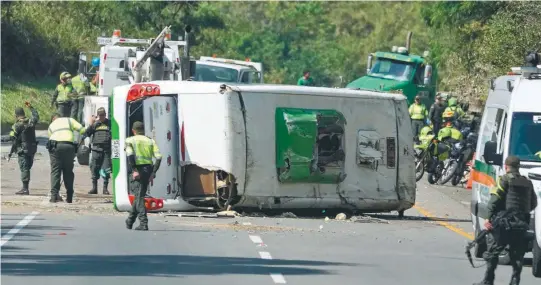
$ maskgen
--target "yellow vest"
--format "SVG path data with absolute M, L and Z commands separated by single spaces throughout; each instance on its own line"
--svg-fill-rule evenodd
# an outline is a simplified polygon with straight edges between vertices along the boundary
M 126 139 L 125 145 L 125 149 L 127 156 L 135 155 L 135 159 L 136 165 L 145 165 L 153 163 L 152 158 L 158 159 L 162 157 L 160 153 L 157 145 L 155 141 L 148 137 L 141 135 L 135 135 Z
M 81 79 L 79 75 L 73 77 L 71 82 L 73 87 L 79 95 L 72 97 L 72 98 L 76 99 L 83 98 L 82 94 L 85 94 L 86 92 L 85 84 Z
M 74 97 L 68 97 L 68 94 L 73 93 L 74 93 L 74 89 L 72 85 L 64 85 L 60 84 L 58 85 L 57 86 L 58 95 L 57 100 L 56 98 L 57 103 L 62 103 L 67 101 L 73 98 Z
M 72 132 L 77 131 L 81 134 L 84 134 L 85 129 L 80 123 L 73 119 L 68 117 L 61 117 L 63 118 L 58 118 L 52 122 L 49 126 L 48 131 L 49 140 L 53 141 L 62 142 L 75 142 L 74 133 Z
M 411 119 L 418 120 L 423 120 L 427 114 L 427 111 L 424 105 L 422 104 L 415 104 L 415 103 L 410 106 L 409 111 Z

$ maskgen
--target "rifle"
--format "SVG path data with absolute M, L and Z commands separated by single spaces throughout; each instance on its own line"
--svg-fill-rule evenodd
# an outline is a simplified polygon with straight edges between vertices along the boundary
M 484 265 L 476 266 L 475 267 L 473 260 L 471 252 L 471 249 L 483 239 L 484 239 L 489 232 L 488 230 L 482 230 L 476 238 L 472 241 L 467 244 L 465 249 L 466 249 L 465 253 L 466 253 L 468 259 L 473 268 L 478 268 L 483 266 Z
M 10 152 L 8 156 L 8 157 L 7 161 L 9 162 L 13 153 L 15 153 L 17 149 L 17 144 L 14 142 L 11 147 Z

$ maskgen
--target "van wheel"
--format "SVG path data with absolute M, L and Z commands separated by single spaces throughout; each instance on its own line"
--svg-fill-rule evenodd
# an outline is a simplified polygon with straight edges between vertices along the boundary
M 231 203 L 236 193 L 234 184 L 232 183 L 231 182 L 229 186 L 220 188 L 216 190 L 216 196 L 217 194 L 216 201 L 217 209 L 221 211 L 227 210 L 228 206 L 232 204 Z
M 532 254 L 533 252 L 532 265 L 532 275 L 538 278 L 541 278 L 541 248 L 537 241 L 537 240 L 534 239 L 533 243 L 533 247 Z

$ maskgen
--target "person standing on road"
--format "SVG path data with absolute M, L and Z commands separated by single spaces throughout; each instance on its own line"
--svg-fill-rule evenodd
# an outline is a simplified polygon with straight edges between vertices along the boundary
M 73 97 L 72 102 L 70 117 L 74 119 L 79 122 L 83 122 L 83 113 L 85 98 L 84 96 L 88 95 L 90 92 L 90 85 L 84 74 L 81 73 L 71 79 L 71 83 L 77 94 Z
M 435 103 L 431 106 L 428 117 L 431 122 L 433 126 L 433 130 L 434 134 L 438 133 L 441 127 L 442 121 L 442 116 L 443 112 L 445 109 L 441 95 L 437 95 Z
M 490 231 L 487 236 L 487 251 L 483 256 L 486 261 L 487 266 L 484 279 L 480 282 L 473 285 L 494 285 L 495 273 L 498 263 L 498 258 L 502 251 L 508 246 L 511 263 L 513 269 L 510 284 L 517 285 L 520 283 L 520 277 L 523 266 L 523 261 L 527 248 L 526 231 L 528 230 L 530 221 L 530 213 L 537 205 L 537 198 L 531 181 L 519 173 L 520 161 L 518 157 L 509 155 L 505 161 L 505 166 L 506 174 L 498 177 L 496 185 L 490 192 L 490 199 L 488 205 L 488 219 L 485 225 L 486 229 Z M 506 220 L 511 229 L 508 230 L 503 227 L 491 224 L 496 216 Z
M 420 96 L 416 96 L 415 99 L 414 103 L 409 107 L 409 112 L 411 120 L 412 127 L 414 139 L 417 140 L 418 135 L 421 129 L 424 127 L 426 118 L 428 114 L 428 113 L 424 104 L 422 104 L 420 100 Z
M 76 92 L 71 83 L 71 75 L 67 72 L 62 72 L 60 75 L 60 80 L 61 82 L 56 88 L 52 98 L 51 107 L 54 107 L 56 103 L 57 110 L 56 111 L 60 116 L 65 117 L 70 117 L 70 110 L 72 103 L 72 97 L 77 96 Z
M 302 86 L 315 86 L 314 82 L 312 77 L 310 77 L 310 72 L 309 70 L 305 70 L 303 73 L 303 77 L 301 77 L 298 81 L 297 85 Z
M 85 133 L 85 128 L 78 122 L 72 118 L 68 117 L 64 117 L 57 113 L 52 116 L 52 121 L 48 129 L 49 140 L 47 144 L 47 148 L 50 156 L 51 174 L 51 194 L 50 203 L 62 202 L 62 199 L 59 194 L 62 175 L 67 193 L 66 203 L 72 203 L 74 190 L 73 186 L 74 182 L 74 172 L 73 174 L 74 163 L 77 147 L 75 143 L 74 132 L 78 131 L 81 135 Z
M 95 123 L 92 119 L 90 122 L 90 126 L 80 140 L 83 141 L 87 137 L 92 136 L 91 146 L 92 152 L 90 167 L 92 175 L 92 188 L 88 194 L 98 194 L 97 185 L 101 171 L 103 174 L 103 195 L 109 195 L 108 186 L 111 169 L 111 136 L 110 121 L 106 117 L 106 113 L 105 108 L 101 107 L 97 111 L 98 119 Z
M 154 179 L 161 163 L 162 158 L 157 145 L 154 140 L 144 135 L 144 126 L 142 122 L 138 121 L 133 123 L 132 132 L 135 135 L 126 139 L 125 145 L 125 149 L 131 171 L 132 178 L 137 185 L 135 193 L 135 198 L 129 215 L 125 222 L 128 229 L 132 229 L 136 219 L 139 218 L 140 224 L 134 230 L 148 230 L 148 220 L 145 205 L 145 197 L 149 183 Z M 152 158 L 156 159 L 154 166 L 152 163 Z
M 33 165 L 34 156 L 37 151 L 37 142 L 36 138 L 35 127 L 39 120 L 39 115 L 36 109 L 34 109 L 30 103 L 25 102 L 25 105 L 31 110 L 32 116 L 30 119 L 27 118 L 23 109 L 24 108 L 19 107 L 15 109 L 16 122 L 13 124 L 10 136 L 13 144 L 12 149 L 18 154 L 18 162 L 21 173 L 21 179 L 23 186 L 21 190 L 15 193 L 18 195 L 29 195 L 30 172 Z

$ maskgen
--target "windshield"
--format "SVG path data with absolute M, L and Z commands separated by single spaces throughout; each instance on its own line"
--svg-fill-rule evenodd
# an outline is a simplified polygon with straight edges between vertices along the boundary
M 510 155 L 518 156 L 521 161 L 541 162 L 541 113 L 521 112 L 513 113 L 510 138 L 509 156 Z
M 214 82 L 225 82 L 236 83 L 238 79 L 238 71 L 234 69 L 214 66 L 197 63 L 196 67 L 195 76 L 195 81 Z
M 413 73 L 414 69 L 414 63 L 410 63 L 384 58 L 378 58 L 369 73 L 370 76 L 378 77 L 396 80 L 401 81 L 409 81 Z

